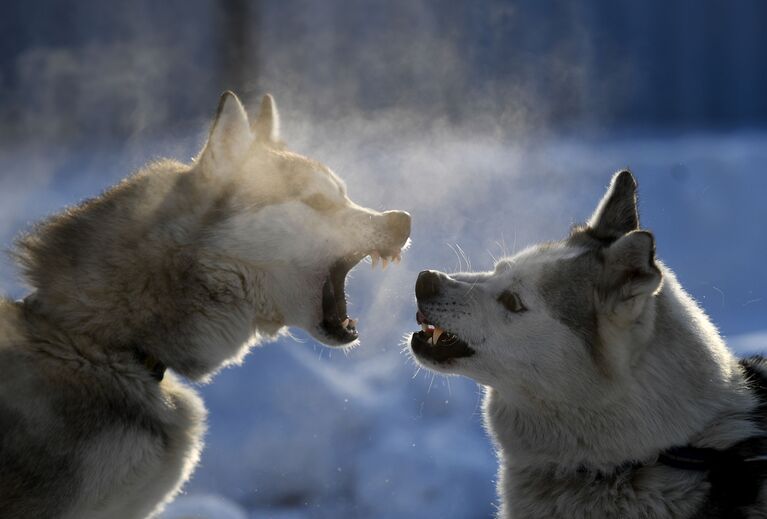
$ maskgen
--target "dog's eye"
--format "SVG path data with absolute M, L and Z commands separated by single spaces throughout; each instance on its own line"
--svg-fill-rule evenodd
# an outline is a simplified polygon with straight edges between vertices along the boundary
M 497 300 L 508 310 L 515 313 L 520 313 L 526 311 L 527 309 L 522 302 L 518 294 L 507 290 L 500 294 Z
M 332 200 L 325 196 L 320 194 L 314 194 L 304 199 L 303 202 L 310 207 L 318 211 L 328 211 L 334 209 L 336 205 Z

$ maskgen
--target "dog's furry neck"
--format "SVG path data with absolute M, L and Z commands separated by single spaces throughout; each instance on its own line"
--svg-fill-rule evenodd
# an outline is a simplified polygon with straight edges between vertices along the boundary
M 176 371 L 193 379 L 204 379 L 226 364 L 237 361 L 245 354 L 247 344 L 262 334 L 275 334 L 282 324 L 281 318 L 264 295 L 268 277 L 264 272 L 228 258 L 205 246 L 206 232 L 228 216 L 229 191 L 211 179 L 206 179 L 193 168 L 170 160 L 151 165 L 99 197 L 48 219 L 18 241 L 16 255 L 28 280 L 35 290 L 36 307 L 42 315 L 73 335 L 84 335 L 103 345 L 119 349 L 131 348 L 135 345 Z
M 501 455 L 500 487 L 506 503 L 517 504 L 531 516 L 546 516 L 530 512 L 539 500 L 552 499 L 556 493 L 580 492 L 584 483 L 583 468 L 594 474 L 615 474 L 612 478 L 603 478 L 604 502 L 612 502 L 608 495 L 616 490 L 616 469 L 630 462 L 649 463 L 642 470 L 657 470 L 664 474 L 673 469 L 652 467 L 658 454 L 669 447 L 691 443 L 697 446 L 725 448 L 742 439 L 760 433 L 748 415 L 756 404 L 753 396 L 746 391 L 742 371 L 705 315 L 681 288 L 672 273 L 664 272 L 666 283 L 657 298 L 652 332 L 643 344 L 606 344 L 608 348 L 643 348 L 634 356 L 628 372 L 616 377 L 610 401 L 598 398 L 588 402 L 549 402 L 529 394 L 520 397 L 518 388 L 488 388 L 485 400 L 485 415 Z M 683 487 L 674 487 L 684 494 L 700 491 L 700 478 L 695 475 L 679 479 Z M 600 502 L 599 485 L 591 483 L 589 506 Z M 532 495 L 531 490 L 544 483 L 552 492 L 552 496 Z M 607 507 L 602 515 L 597 508 L 589 508 L 593 516 L 614 516 L 615 509 Z M 630 477 L 624 484 L 632 486 Z

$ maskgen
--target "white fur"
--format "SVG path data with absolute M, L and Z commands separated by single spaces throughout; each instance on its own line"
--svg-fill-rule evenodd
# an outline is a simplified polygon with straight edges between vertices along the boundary
M 417 302 L 428 321 L 465 341 L 476 353 L 444 364 L 416 354 L 419 363 L 437 371 L 468 376 L 486 386 L 483 410 L 486 425 L 497 448 L 500 463 L 498 485 L 501 518 L 692 518 L 706 501 L 709 486 L 701 472 L 677 470 L 657 463 L 659 453 L 675 445 L 724 448 L 763 431 L 749 416 L 757 401 L 745 388 L 742 369 L 702 310 L 683 290 L 672 271 L 654 259 L 654 244 L 651 234 L 620 227 L 636 223 L 633 191 L 625 174 L 619 175 L 589 224 L 616 239 L 609 247 L 586 249 L 569 241 L 530 248 L 497 264 L 494 272 L 440 275 L 439 295 Z M 517 293 L 528 310 L 520 313 L 509 312 L 497 299 L 506 289 Z M 567 286 L 593 287 L 594 295 L 567 291 Z M 631 462 L 643 464 L 640 468 L 617 469 Z M 763 517 L 761 504 L 748 517 Z

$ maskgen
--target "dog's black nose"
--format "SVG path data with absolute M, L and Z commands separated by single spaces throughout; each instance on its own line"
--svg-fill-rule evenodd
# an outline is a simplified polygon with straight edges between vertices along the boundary
M 440 291 L 440 275 L 434 271 L 427 270 L 420 272 L 416 283 L 415 290 L 417 299 L 422 300 L 433 298 L 438 296 Z
M 388 211 L 384 213 L 386 218 L 386 225 L 390 230 L 394 239 L 398 243 L 404 243 L 410 235 L 411 229 L 411 217 L 407 212 L 401 211 Z

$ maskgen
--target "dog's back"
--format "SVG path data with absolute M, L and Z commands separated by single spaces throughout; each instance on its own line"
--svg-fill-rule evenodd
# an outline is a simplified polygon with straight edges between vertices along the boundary
M 148 516 L 161 498 L 182 480 L 181 475 L 190 470 L 196 460 L 203 412 L 198 396 L 168 376 L 161 384 L 131 358 L 59 332 L 20 303 L 0 301 L 0 472 L 0 518 L 138 518 Z
M 69 507 L 75 492 L 74 461 L 66 451 L 62 434 L 48 418 L 52 410 L 40 372 L 34 365 L 32 347 L 24 337 L 21 306 L 3 300 L 0 304 L 0 454 L 0 469 L 3 475 L 0 479 L 0 517 L 54 517 L 58 511 Z M 53 429 L 53 437 L 62 439 L 62 445 L 53 445 L 40 439 L 40 431 Z M 62 486 L 56 482 L 66 482 Z

